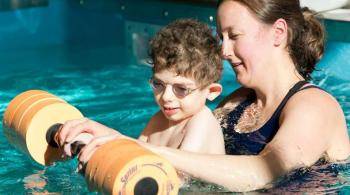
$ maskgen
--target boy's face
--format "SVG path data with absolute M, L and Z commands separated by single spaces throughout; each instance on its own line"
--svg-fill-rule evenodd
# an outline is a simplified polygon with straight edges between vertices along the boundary
M 209 92 L 207 88 L 201 89 L 200 88 L 193 79 L 187 77 L 179 76 L 174 72 L 167 70 L 163 70 L 163 71 L 155 73 L 151 82 L 151 86 L 153 84 L 155 99 L 161 110 L 164 113 L 165 117 L 173 122 L 180 122 L 185 119 L 187 119 L 200 111 L 205 105 L 207 97 Z

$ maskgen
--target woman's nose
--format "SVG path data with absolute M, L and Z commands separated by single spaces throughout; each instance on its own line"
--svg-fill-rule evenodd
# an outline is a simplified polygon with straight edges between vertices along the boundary
M 221 51 L 222 52 L 222 56 L 224 59 L 228 59 L 233 56 L 234 53 L 233 50 L 232 44 L 228 43 L 225 39 L 224 41 L 223 39 Z

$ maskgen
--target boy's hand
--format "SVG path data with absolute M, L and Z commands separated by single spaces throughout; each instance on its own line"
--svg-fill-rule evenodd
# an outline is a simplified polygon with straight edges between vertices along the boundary
M 72 120 L 65 122 L 58 134 L 59 145 L 62 147 L 66 144 L 72 143 L 76 138 L 79 134 L 86 133 L 91 135 L 95 138 L 98 137 L 112 134 L 116 134 L 120 135 L 120 133 L 95 121 L 93 121 L 87 118 L 81 118 L 83 119 L 78 119 Z
M 71 157 L 73 157 L 79 153 L 81 148 L 88 144 L 94 137 L 91 134 L 87 133 L 82 133 L 78 135 L 70 142 L 64 144 L 63 149 L 64 155 Z
M 117 133 L 119 134 L 114 133 L 116 134 L 111 134 L 103 136 L 97 137 L 93 139 L 84 147 L 82 149 L 79 154 L 78 159 L 79 160 L 78 171 L 80 171 L 84 168 L 86 164 L 89 160 L 93 154 L 98 148 L 100 146 L 104 144 L 109 141 L 119 138 L 123 137 L 125 136 L 121 136 L 121 134 Z

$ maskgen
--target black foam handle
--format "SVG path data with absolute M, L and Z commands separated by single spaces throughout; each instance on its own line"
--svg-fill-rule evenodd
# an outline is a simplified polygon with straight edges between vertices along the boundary
M 59 144 L 56 142 L 55 138 L 56 134 L 60 129 L 62 126 L 62 124 L 58 123 L 53 125 L 48 129 L 48 130 L 46 134 L 46 140 L 49 145 L 55 148 L 59 148 Z
M 85 143 L 80 141 L 76 141 L 71 144 L 71 148 L 72 158 L 73 158 L 77 155 L 78 155 L 81 150 L 85 145 Z
M 145 177 L 137 182 L 134 188 L 134 195 L 157 195 L 159 189 L 157 181 L 150 177 Z

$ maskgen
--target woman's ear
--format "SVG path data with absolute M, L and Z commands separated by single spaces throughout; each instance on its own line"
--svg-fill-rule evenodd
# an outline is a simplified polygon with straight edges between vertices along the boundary
M 207 99 L 211 101 L 212 101 L 221 94 L 222 90 L 222 85 L 218 83 L 213 83 L 209 85 L 208 88 L 209 92 L 207 96 Z
M 274 40 L 274 44 L 275 46 L 279 46 L 287 43 L 288 31 L 288 27 L 287 23 L 284 19 L 280 18 L 278 19 L 277 19 L 273 25 Z

